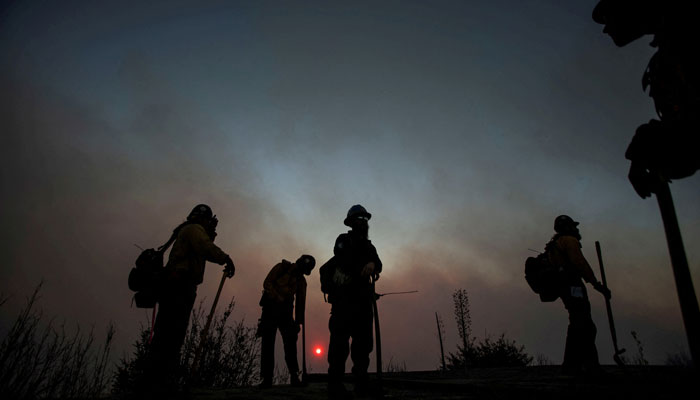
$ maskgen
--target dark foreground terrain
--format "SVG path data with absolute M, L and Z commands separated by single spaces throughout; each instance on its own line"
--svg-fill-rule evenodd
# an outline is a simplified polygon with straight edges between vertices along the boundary
M 663 366 L 629 367 L 606 366 L 602 377 L 574 377 L 560 375 L 559 367 L 544 366 L 540 367 L 476 369 L 463 372 L 408 372 L 383 374 L 383 391 L 385 399 L 548 399 L 631 399 L 684 399 L 697 398 L 700 375 L 696 369 Z M 286 385 L 275 386 L 266 389 L 246 388 L 222 390 L 208 389 L 192 389 L 187 399 L 327 399 L 325 375 L 310 375 L 310 384 L 304 388 L 293 388 Z M 353 389 L 348 376 L 348 389 Z

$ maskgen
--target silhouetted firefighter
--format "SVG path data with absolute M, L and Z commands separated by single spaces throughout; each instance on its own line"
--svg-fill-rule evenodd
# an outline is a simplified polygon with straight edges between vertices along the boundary
M 268 387 L 272 385 L 274 366 L 274 348 L 277 331 L 279 329 L 284 344 L 285 360 L 290 376 L 290 382 L 292 386 L 301 386 L 306 383 L 300 381 L 297 357 L 297 342 L 300 325 L 305 323 L 305 302 L 307 285 L 304 275 L 309 276 L 315 265 L 315 259 L 309 255 L 302 255 L 294 264 L 284 259 L 272 268 L 265 280 L 263 286 L 264 290 L 260 303 L 262 307 L 262 313 L 258 327 L 258 336 L 262 337 L 261 354 L 261 387 Z M 296 302 L 296 319 L 292 317 Z
M 599 361 L 595 341 L 597 330 L 591 316 L 591 307 L 583 281 L 590 283 L 595 289 L 603 294 L 606 298 L 610 298 L 610 291 L 601 283 L 597 280 L 592 269 L 581 252 L 581 237 L 577 226 L 580 224 L 566 215 L 560 215 L 555 219 L 554 228 L 556 233 L 546 247 L 546 252 L 551 263 L 560 269 L 560 285 L 558 293 L 569 314 L 569 320 L 563 364 L 563 372 L 567 374 L 577 374 L 581 373 L 594 374 L 600 371 Z
M 343 381 L 346 360 L 350 351 L 353 364 L 352 369 L 356 392 L 361 395 L 369 392 L 368 379 L 369 355 L 373 347 L 373 303 L 375 294 L 373 282 L 377 280 L 382 270 L 382 264 L 374 247 L 368 237 L 368 221 L 372 216 L 360 205 L 353 205 L 348 212 L 343 224 L 352 228 L 349 232 L 341 234 L 336 240 L 334 248 L 334 257 L 320 268 L 322 292 L 328 295 L 328 302 L 332 304 L 331 315 L 329 322 L 330 340 L 328 355 L 329 368 L 328 373 L 328 393 L 330 398 L 347 398 L 350 394 L 346 391 Z M 348 344 L 352 337 L 352 346 Z
M 162 279 L 160 292 L 158 297 L 159 309 L 155 323 L 149 363 L 144 385 L 156 390 L 172 390 L 180 360 L 180 350 L 184 341 L 190 316 L 196 296 L 196 288 L 203 280 L 206 261 L 224 265 L 228 278 L 233 277 L 235 270 L 234 264 L 229 256 L 213 243 L 216 233 L 217 219 L 209 206 L 201 204 L 194 207 L 186 221 L 175 229 L 173 235 L 175 239 Z
M 668 183 L 672 179 L 680 179 L 694 174 L 700 167 L 700 57 L 697 50 L 700 42 L 700 30 L 697 26 L 697 15 L 692 9 L 693 1 L 669 0 L 600 0 L 593 12 L 593 19 L 598 23 L 605 25 L 604 32 L 610 35 L 616 45 L 622 47 L 650 33 L 655 36 L 650 46 L 657 48 L 642 77 L 643 90 L 649 89 L 649 94 L 653 99 L 659 119 L 654 119 L 638 127 L 633 139 L 626 152 L 626 156 L 631 162 L 629 178 L 636 192 L 643 198 L 656 194 L 663 220 L 677 289 L 691 354 L 697 366 L 700 361 L 700 313 Z

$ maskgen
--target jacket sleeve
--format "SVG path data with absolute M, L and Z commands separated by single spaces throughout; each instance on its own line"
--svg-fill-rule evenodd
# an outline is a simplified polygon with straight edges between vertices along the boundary
M 209 237 L 204 228 L 200 225 L 191 225 L 191 227 L 188 231 L 193 249 L 196 253 L 204 257 L 208 261 L 223 265 L 230 257 L 216 245 L 213 242 Z
M 580 243 L 575 238 L 568 236 L 562 236 L 559 241 L 563 251 L 575 271 L 588 283 L 593 283 L 597 281 L 593 271 L 581 251 Z
M 305 310 L 306 294 L 307 284 L 305 279 L 302 275 L 298 283 L 296 295 L 295 306 L 295 321 L 298 323 L 305 324 Z
M 373 244 L 372 246 L 370 243 L 371 248 L 372 256 L 371 255 L 372 260 L 375 264 L 375 272 L 378 274 L 382 272 L 382 263 L 377 253 L 376 249 Z

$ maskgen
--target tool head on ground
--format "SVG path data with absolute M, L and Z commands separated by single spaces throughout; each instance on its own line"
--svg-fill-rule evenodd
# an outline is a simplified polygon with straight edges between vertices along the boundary
M 567 215 L 560 215 L 555 219 L 554 224 L 554 228 L 555 232 L 560 233 L 568 233 L 572 231 L 578 231 L 577 226 L 580 224 Z
M 304 254 L 297 259 L 295 263 L 301 270 L 305 275 L 309 275 L 315 266 L 316 262 L 313 256 Z
M 356 204 L 358 205 L 354 205 L 350 208 L 344 221 L 344 225 L 351 227 L 358 222 L 362 222 L 366 224 L 367 220 L 371 219 L 371 215 L 362 205 Z
M 624 361 L 621 356 L 621 355 L 627 350 L 623 348 L 618 350 L 617 350 L 614 355 L 613 358 L 615 362 L 618 366 L 623 366 L 625 365 Z

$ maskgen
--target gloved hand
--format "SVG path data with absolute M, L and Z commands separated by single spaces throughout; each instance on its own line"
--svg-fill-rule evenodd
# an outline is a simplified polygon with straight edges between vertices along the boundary
M 374 262 L 368 262 L 364 267 L 361 272 L 361 276 L 363 277 L 374 276 L 375 274 L 375 266 Z
M 294 323 L 296 329 L 296 333 L 299 333 L 301 330 L 301 326 L 300 328 L 301 322 L 295 320 Z
M 231 258 L 230 257 L 226 260 L 225 265 L 224 272 L 225 272 L 228 278 L 232 278 L 234 276 L 235 272 L 235 266 Z
M 611 297 L 611 291 L 600 282 L 597 281 L 592 284 L 595 290 L 599 291 L 605 298 L 609 300 Z

